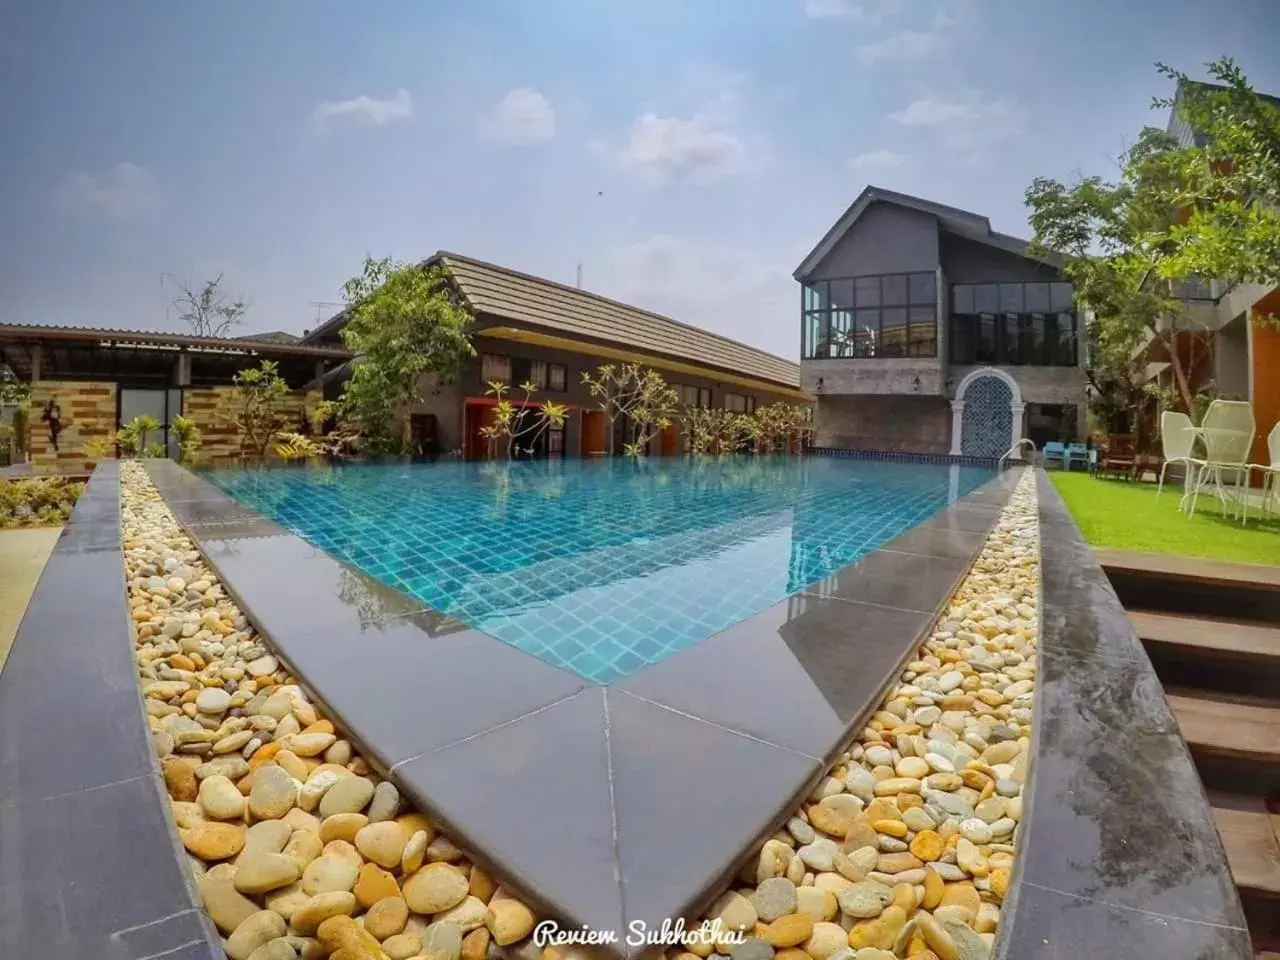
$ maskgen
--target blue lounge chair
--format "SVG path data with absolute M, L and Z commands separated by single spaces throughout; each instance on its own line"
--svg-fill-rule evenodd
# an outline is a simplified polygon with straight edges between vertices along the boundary
M 1084 469 L 1088 470 L 1089 458 L 1089 453 L 1086 444 L 1080 443 L 1072 443 L 1067 446 L 1064 462 L 1064 470 L 1071 471 L 1073 462 L 1079 461 Z
M 1042 449 L 1043 466 L 1047 469 L 1051 463 L 1056 461 L 1059 467 L 1063 467 L 1066 455 L 1066 446 L 1060 442 L 1047 442 Z

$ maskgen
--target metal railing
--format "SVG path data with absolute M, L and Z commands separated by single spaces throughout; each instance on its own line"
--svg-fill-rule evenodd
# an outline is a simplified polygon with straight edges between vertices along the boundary
M 1036 448 L 1034 442 L 1028 438 L 1022 437 L 999 459 L 998 468 L 1004 470 L 1007 461 L 1016 454 L 1019 453 L 1024 445 L 1029 446 L 1031 451 L 1031 462 L 1034 463 Z

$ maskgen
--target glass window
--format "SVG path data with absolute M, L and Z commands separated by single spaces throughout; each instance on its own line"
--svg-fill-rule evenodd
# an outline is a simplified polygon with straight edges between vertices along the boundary
M 1051 343 L 1052 355 L 1050 361 L 1053 365 L 1064 366 L 1075 366 L 1077 362 L 1077 318 L 1075 314 L 1070 312 L 1061 312 L 1056 315 L 1056 336 Z
M 825 281 L 820 281 L 803 287 L 803 307 L 805 311 L 824 309 L 828 306 L 828 300 Z
M 848 309 L 854 306 L 854 285 L 852 279 L 830 280 L 830 303 L 833 309 Z
M 909 281 L 910 303 L 917 304 L 935 303 L 937 298 L 936 281 L 935 273 L 918 273 L 910 275 Z
M 726 392 L 724 396 L 724 408 L 732 412 L 742 413 L 746 412 L 746 397 L 735 393 Z
M 567 366 L 563 364 L 550 363 L 548 369 L 549 373 L 548 378 L 548 389 L 555 392 L 565 392 L 567 389 Z
M 700 388 L 699 395 L 698 406 L 702 408 L 710 408 L 712 403 L 712 392 L 710 388 Z
M 977 330 L 978 318 L 972 315 L 961 315 L 952 316 L 950 344 L 949 342 L 950 362 L 959 365 L 973 364 L 976 358 L 977 348 Z
M 848 310 L 835 310 L 829 315 L 828 322 L 829 329 L 827 335 L 829 346 L 826 356 L 833 357 L 848 357 L 851 353 L 851 339 L 850 334 L 853 324 L 853 312 Z
M 1048 283 L 1026 283 L 1025 288 L 1025 311 L 1032 313 L 1043 313 L 1050 310 L 1050 292 Z
M 756 407 L 756 400 L 754 396 L 746 396 L 746 412 L 749 414 L 754 414 Z
M 855 279 L 856 295 L 856 305 L 860 307 L 876 307 L 880 305 L 880 277 L 863 277 Z
M 973 285 L 957 285 L 952 288 L 952 297 L 951 312 L 955 314 L 971 314 L 977 312 L 974 303 L 974 290 Z
M 908 301 L 908 279 L 906 275 L 890 275 L 882 278 L 882 301 L 884 305 L 906 305 Z
M 510 358 L 506 356 L 490 354 L 482 354 L 481 363 L 481 379 L 484 384 L 494 381 L 509 382 L 511 378 L 511 367 Z
M 997 336 L 996 332 L 997 320 L 995 314 L 989 313 L 983 313 L 977 317 L 977 334 L 974 355 L 974 363 L 997 363 Z
M 1019 283 L 1005 283 L 1000 285 L 1000 311 L 1006 313 L 1021 313 L 1024 307 L 1023 284 Z
M 880 356 L 889 357 L 902 357 L 907 355 L 907 309 L 903 307 L 888 307 L 881 311 L 881 325 Z
M 529 379 L 535 384 L 538 389 L 546 389 L 548 380 L 547 369 L 547 364 L 545 361 L 533 360 L 530 365 L 530 372 Z
M 1055 282 L 1050 285 L 1050 310 L 1057 312 L 1073 310 L 1074 305 L 1072 284 L 1062 282 Z
M 999 290 L 997 284 L 978 284 L 973 286 L 974 298 L 974 312 L 981 313 L 989 313 L 993 314 L 999 312 Z
M 1026 325 L 1024 329 L 1024 354 L 1027 358 L 1028 363 L 1041 365 L 1054 363 L 1048 351 L 1048 334 L 1049 324 L 1045 314 L 1041 313 L 1033 313 L 1028 316 Z
M 936 356 L 937 348 L 936 307 L 911 307 L 909 314 L 908 354 L 915 357 L 929 357 Z
M 879 356 L 880 352 L 878 348 L 880 333 L 880 310 L 860 310 L 855 312 L 855 331 L 853 337 L 853 356 L 864 358 Z
M 1002 314 L 1000 319 L 1001 355 L 1001 362 L 1014 365 L 1019 365 L 1023 363 L 1019 333 L 1020 321 L 1020 315 L 1015 313 Z

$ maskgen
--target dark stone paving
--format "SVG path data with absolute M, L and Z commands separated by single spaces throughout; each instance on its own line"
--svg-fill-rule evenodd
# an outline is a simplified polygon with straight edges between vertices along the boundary
M 19 960 L 140 960 L 158 957 L 177 960 L 211 960 L 224 957 L 193 888 L 154 759 L 137 685 L 120 550 L 117 465 L 111 461 L 96 470 L 42 573 L 0 678 L 0 958 Z
M 169 461 L 148 461 L 150 476 L 249 618 L 355 739 L 459 842 L 548 914 L 570 925 L 616 931 L 623 941 L 629 922 L 650 924 L 696 912 L 760 840 L 772 832 L 868 715 L 964 574 L 1013 489 L 1018 473 L 999 476 L 912 531 L 812 587 L 613 686 L 596 686 L 439 614 L 364 575 L 235 503 L 215 487 Z
M 1253 955 L 1241 907 L 1201 783 L 1149 662 L 1107 578 L 1042 471 L 1038 476 L 1042 563 L 1041 629 L 1031 768 L 1024 806 L 1021 847 L 994 954 L 1000 960 L 1048 960 L 1063 957 L 1157 957 L 1169 960 L 1242 960 Z

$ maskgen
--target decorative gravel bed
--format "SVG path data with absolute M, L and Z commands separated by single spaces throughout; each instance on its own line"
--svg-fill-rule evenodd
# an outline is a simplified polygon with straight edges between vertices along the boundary
M 493 947 L 528 945 L 536 920 L 529 908 L 478 867 L 422 815 L 407 808 L 394 785 L 381 779 L 307 696 L 231 602 L 138 464 L 121 464 L 122 530 L 131 616 L 136 628 L 136 659 L 153 740 L 177 824 L 206 909 L 233 960 L 292 960 L 331 956 L 336 960 L 485 960 Z
M 286 960 L 330 956 L 337 960 L 481 960 L 514 950 L 520 958 L 554 960 L 557 951 L 534 944 L 534 913 L 466 857 L 420 813 L 408 809 L 392 782 L 384 781 L 321 712 L 228 597 L 138 464 L 121 464 L 122 529 L 138 667 L 157 756 L 204 904 L 232 960 Z M 667 950 L 667 960 L 894 960 L 982 960 L 989 957 L 1010 877 L 1021 818 L 1034 689 L 1039 589 L 1039 548 L 1034 475 L 1028 470 L 948 610 L 865 729 L 781 831 L 770 839 L 706 915 L 716 933 Z
M 737 944 L 692 944 L 674 960 L 693 960 L 720 951 L 737 960 L 984 960 L 990 956 L 1015 855 L 1026 775 L 1036 667 L 1039 589 L 1039 537 L 1034 474 L 1027 470 L 978 558 L 930 636 L 862 733 L 782 830 L 767 842 L 705 917 L 746 936 Z

